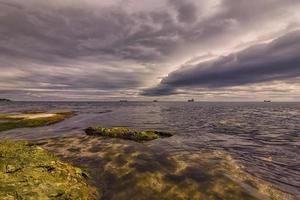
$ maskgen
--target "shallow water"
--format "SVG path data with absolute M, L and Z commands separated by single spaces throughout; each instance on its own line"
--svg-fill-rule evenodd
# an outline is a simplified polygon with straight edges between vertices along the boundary
M 26 111 L 50 111 L 73 110 L 77 112 L 76 116 L 51 126 L 32 129 L 21 129 L 4 132 L 0 134 L 0 138 L 29 139 L 35 139 L 50 138 L 60 136 L 82 135 L 84 128 L 95 125 L 108 126 L 126 126 L 143 129 L 150 128 L 174 132 L 175 136 L 170 138 L 153 141 L 147 144 L 152 152 L 163 152 L 172 154 L 188 153 L 192 154 L 201 150 L 222 150 L 229 154 L 236 160 L 245 166 L 245 170 L 257 177 L 272 183 L 282 190 L 300 197 L 300 103 L 218 103 L 150 102 L 81 102 L 12 102 L 6 103 L 0 102 L 0 113 L 6 112 L 8 113 Z

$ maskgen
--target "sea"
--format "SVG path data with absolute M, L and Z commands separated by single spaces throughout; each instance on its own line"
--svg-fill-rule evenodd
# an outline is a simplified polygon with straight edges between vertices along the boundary
M 122 126 L 140 129 L 154 129 L 175 133 L 172 138 L 151 141 L 151 148 L 160 151 L 171 152 L 196 152 L 200 150 L 217 150 L 224 151 L 244 166 L 246 171 L 252 175 L 273 184 L 281 190 L 300 198 L 300 103 L 259 102 L 135 102 L 21 102 L 0 102 L 0 113 L 13 113 L 33 111 L 51 112 L 60 111 L 75 111 L 77 115 L 62 122 L 49 126 L 31 129 L 27 128 L 12 130 L 0 133 L 0 139 L 12 139 L 31 140 L 52 138 L 61 136 L 84 135 L 84 129 L 90 126 L 100 126 L 107 127 Z

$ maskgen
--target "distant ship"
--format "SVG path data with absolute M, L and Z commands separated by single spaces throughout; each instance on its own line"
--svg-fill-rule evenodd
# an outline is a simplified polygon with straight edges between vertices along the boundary
M 153 102 L 158 102 L 158 100 L 153 100 Z
M 272 101 L 268 100 L 264 100 L 265 103 L 270 103 Z
M 120 100 L 120 102 L 128 102 L 128 100 Z
M 194 99 L 189 99 L 188 102 L 194 102 Z

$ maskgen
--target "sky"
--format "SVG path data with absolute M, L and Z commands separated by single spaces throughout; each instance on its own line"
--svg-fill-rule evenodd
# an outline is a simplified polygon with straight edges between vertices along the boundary
M 0 98 L 9 98 L 14 100 L 55 101 L 81 101 L 94 100 L 105 101 L 125 99 L 132 100 L 185 100 L 192 98 L 198 101 L 261 101 L 265 99 L 276 101 L 300 101 L 300 0 L 153 0 L 53 0 L 49 1 L 33 0 L 0 0 Z

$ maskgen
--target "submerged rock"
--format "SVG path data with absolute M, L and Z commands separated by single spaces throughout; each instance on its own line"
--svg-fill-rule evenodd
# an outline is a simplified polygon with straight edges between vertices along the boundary
M 188 152 L 173 152 L 157 151 L 157 148 L 153 148 L 149 145 L 142 145 L 138 143 L 129 143 L 123 140 L 104 140 L 97 137 L 81 136 L 72 136 L 70 137 L 49 139 L 40 141 L 45 149 L 47 149 L 62 157 L 70 162 L 87 170 L 96 186 L 103 189 L 103 199 L 118 200 L 188 200 L 186 199 L 195 200 L 295 200 L 293 197 L 278 190 L 270 184 L 249 174 L 229 155 L 223 152 L 207 150 Z
M 85 181 L 85 175 L 80 169 L 60 161 L 53 155 L 49 153 L 40 147 L 27 142 L 17 141 L 2 141 L 0 144 L 0 199 L 62 199 L 60 200 L 68 199 L 73 200 L 82 199 L 80 200 L 96 199 L 97 195 L 96 190 L 89 186 Z
M 155 140 L 155 139 L 167 137 L 171 137 L 172 135 L 171 133 L 163 132 L 153 130 L 137 131 L 139 130 L 123 127 L 104 128 L 102 127 L 90 127 L 86 129 L 85 130 L 86 134 L 88 135 L 101 136 L 114 138 L 118 138 L 136 141 L 140 142 L 145 141 Z
M 0 132 L 18 128 L 35 127 L 50 125 L 64 120 L 65 119 L 74 115 L 74 113 L 69 111 L 67 112 L 46 113 L 37 112 L 27 113 L 29 112 L 18 114 L 0 114 L 0 120 L 6 120 L 1 122 L 0 123 Z

